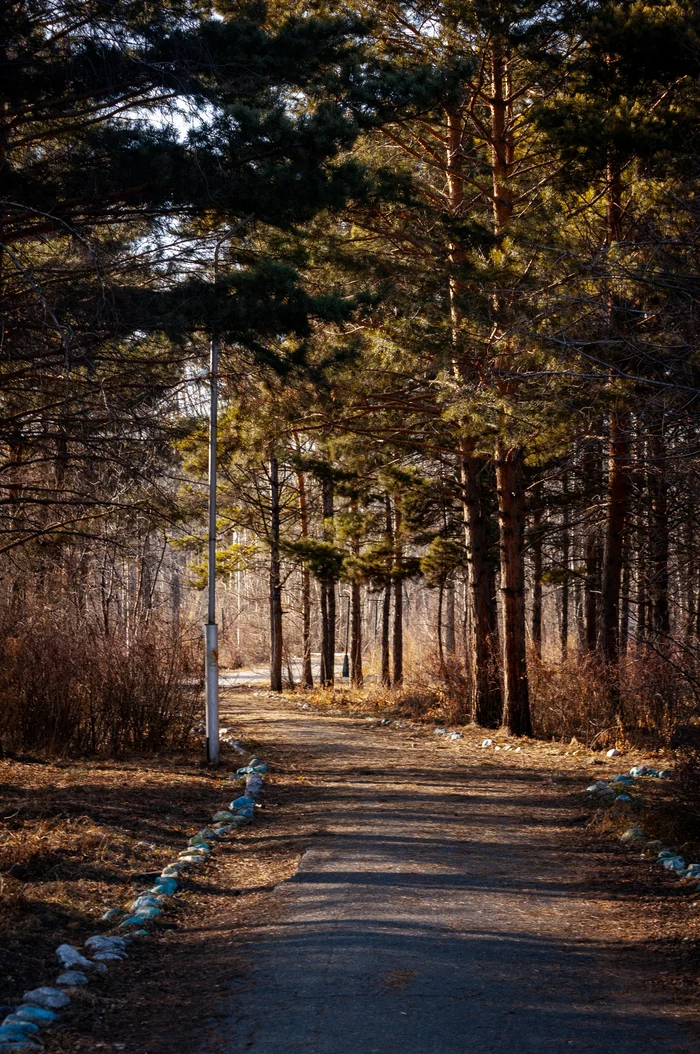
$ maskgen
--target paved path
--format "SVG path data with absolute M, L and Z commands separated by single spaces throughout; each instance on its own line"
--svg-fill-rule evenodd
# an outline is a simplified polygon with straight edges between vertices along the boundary
M 652 956 L 615 938 L 616 912 L 626 908 L 589 889 L 582 854 L 566 848 L 568 835 L 560 827 L 570 819 L 570 801 L 525 765 L 481 768 L 466 755 L 421 744 L 412 749 L 408 735 L 366 730 L 343 718 L 322 719 L 265 702 L 254 726 L 256 738 L 293 746 L 317 776 L 314 806 L 328 829 L 316 848 L 306 853 L 296 876 L 278 888 L 279 917 L 257 928 L 249 977 L 236 979 L 216 1015 L 226 1054 L 496 1054 L 690 1052 L 700 1048 L 693 1024 L 678 1017 L 654 989 Z
M 259 685 L 270 686 L 270 667 L 269 662 L 250 667 L 243 667 L 232 670 L 224 670 L 220 672 L 219 683 L 222 690 L 250 685 Z M 349 677 L 343 677 L 343 665 L 344 657 L 343 653 L 336 653 L 335 658 L 334 675 L 336 683 L 340 685 L 349 683 Z M 301 657 L 297 657 L 290 660 L 292 675 L 297 685 L 301 683 L 303 670 L 303 661 Z M 312 671 L 315 683 L 319 684 L 321 660 L 320 654 L 314 653 L 312 657 Z M 288 666 L 286 662 L 283 666 L 283 682 L 288 678 Z

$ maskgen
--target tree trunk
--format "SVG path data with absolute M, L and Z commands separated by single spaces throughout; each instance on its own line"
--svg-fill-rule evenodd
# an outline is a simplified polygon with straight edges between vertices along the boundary
M 510 81 L 510 64 L 502 41 L 495 38 L 491 53 L 491 92 L 490 105 L 491 115 L 490 144 L 493 195 L 492 204 L 494 231 L 497 235 L 502 234 L 511 222 L 513 211 L 513 194 L 511 178 L 514 160 L 512 97 Z
M 382 612 L 381 635 L 381 676 L 382 684 L 387 687 L 391 687 L 390 658 L 390 627 L 391 605 L 391 583 L 389 579 L 384 588 Z
M 562 600 L 561 645 L 561 657 L 562 663 L 566 661 L 568 654 L 569 624 L 569 601 L 570 585 L 569 581 L 570 559 L 570 512 L 568 504 L 568 479 L 565 473 L 562 480 L 562 497 L 563 501 L 562 514 L 562 568 L 563 574 L 561 602 Z
M 328 588 L 327 583 L 323 582 L 320 585 L 321 636 L 321 646 L 319 680 L 322 687 L 326 687 L 333 682 L 329 678 L 328 653 L 328 620 L 329 616 L 328 605 Z
M 444 667 L 443 628 L 443 610 L 444 588 L 444 582 L 440 580 L 438 588 L 437 624 L 436 631 L 438 650 L 438 659 L 441 672 Z
M 468 657 L 467 653 L 468 641 L 469 609 L 469 593 L 466 581 L 463 581 L 460 593 L 460 654 L 462 658 L 463 665 L 468 669 Z
M 322 584 L 322 658 L 321 683 L 326 687 L 334 685 L 336 638 L 336 582 L 327 582 Z
M 381 670 L 382 684 L 388 687 L 391 685 L 390 652 L 390 629 L 392 582 L 391 577 L 388 576 L 385 583 L 382 609 Z M 390 554 L 390 561 L 393 562 L 394 546 L 394 536 L 391 503 L 389 495 L 385 493 L 385 532 L 387 549 Z
M 497 648 L 497 618 L 493 574 L 489 559 L 489 516 L 484 497 L 480 475 L 484 467 L 484 460 L 471 456 L 472 447 L 466 441 L 462 445 L 461 474 L 468 567 L 469 612 L 467 658 L 471 674 L 472 710 L 473 719 L 483 727 L 494 728 L 500 725 L 502 713 L 502 698 L 495 652 Z
M 542 579 L 543 569 L 542 546 L 542 484 L 538 482 L 533 491 L 533 501 L 531 541 L 532 561 L 532 575 L 533 579 L 532 596 L 531 631 L 533 647 L 537 658 L 541 660 L 542 654 Z
M 306 688 L 313 688 L 313 674 L 311 644 L 311 578 L 309 570 L 305 568 L 302 571 L 302 686 Z
M 500 437 L 496 443 L 496 489 L 498 498 L 500 549 L 500 587 L 502 596 L 503 656 L 503 718 L 511 734 L 530 735 L 531 730 L 526 659 L 526 632 L 524 554 L 525 504 L 521 449 L 507 449 Z M 489 143 L 491 159 L 493 233 L 498 239 L 505 233 L 513 216 L 513 189 L 512 180 L 514 157 L 512 94 L 510 63 L 504 39 L 495 32 L 491 48 L 491 74 Z M 501 319 L 503 304 L 501 296 L 496 291 L 492 299 L 494 328 L 503 335 Z M 508 342 L 504 341 L 495 361 L 496 366 L 509 367 Z
M 307 567 L 303 567 L 301 572 L 302 588 L 302 686 L 306 688 L 313 688 L 313 677 L 311 647 L 311 576 Z M 297 469 L 296 473 L 299 502 L 301 535 L 304 539 L 308 537 L 309 529 L 308 506 L 306 492 L 306 484 L 304 473 Z M 299 444 L 297 439 L 297 449 L 299 449 Z
M 629 536 L 627 531 L 623 546 L 623 561 L 621 585 L 620 616 L 620 654 L 625 654 L 627 650 L 629 635 L 630 611 L 631 569 L 631 548 Z
M 361 587 L 359 583 L 353 582 L 351 588 L 351 634 L 350 667 L 352 685 L 356 687 L 361 687 L 363 683 L 362 644 L 362 618 Z
M 577 578 L 574 583 L 574 605 L 577 633 L 577 645 L 579 653 L 583 652 L 586 646 L 585 633 L 585 623 L 583 599 L 583 589 L 580 577 Z
M 460 468 L 465 536 L 468 564 L 467 664 L 470 672 L 471 696 L 469 703 L 470 716 L 483 727 L 498 727 L 502 710 L 498 666 L 495 654 L 497 647 L 497 614 L 492 571 L 489 561 L 489 530 L 488 511 L 483 500 L 480 476 L 485 461 L 473 456 L 474 442 L 466 438 L 460 442 Z M 452 271 L 449 288 L 453 356 L 452 369 L 457 381 L 465 385 L 473 383 L 478 374 L 478 365 L 465 338 L 463 302 L 467 289 L 460 271 L 468 257 L 464 244 L 458 240 L 450 244 L 449 248 Z M 464 203 L 464 119 L 458 109 L 448 111 L 447 130 L 447 179 L 450 216 L 456 218 L 460 216 Z
M 598 648 L 598 616 L 600 597 L 601 548 L 598 527 L 594 519 L 594 512 L 602 487 L 602 476 L 601 461 L 598 449 L 590 449 L 585 455 L 583 464 L 585 485 L 588 492 L 589 505 L 588 520 L 585 537 L 584 552 L 585 576 L 584 593 L 585 642 L 587 651 L 593 654 Z
M 685 612 L 684 639 L 687 645 L 691 644 L 695 633 L 697 613 L 696 608 L 697 555 L 695 545 L 695 533 L 694 512 L 689 501 L 684 506 L 684 538 L 686 555 L 685 576 Z
M 530 736 L 532 732 L 526 659 L 526 631 L 524 585 L 524 525 L 525 519 L 522 452 L 519 448 L 508 449 L 499 438 L 496 447 L 496 474 L 499 511 L 504 677 L 504 720 L 511 734 Z
M 402 547 L 400 537 L 402 519 L 400 509 L 395 505 L 395 515 L 394 520 L 395 564 L 397 572 L 394 582 L 394 612 L 393 635 L 393 681 L 395 687 L 403 682 L 403 578 L 401 574 L 402 558 Z
M 270 613 L 270 682 L 272 691 L 282 691 L 282 655 L 283 651 L 280 551 L 280 517 L 279 466 L 275 454 L 271 452 L 269 465 L 270 475 L 270 587 L 269 591 Z
M 650 505 L 651 608 L 651 616 L 654 633 L 663 638 L 669 637 L 670 629 L 669 593 L 669 545 L 668 522 L 668 485 L 664 428 L 662 419 L 658 418 L 652 422 L 652 430 L 649 442 L 650 463 L 648 472 Z
M 601 639 L 603 656 L 609 670 L 612 711 L 617 715 L 621 714 L 622 704 L 619 675 L 619 635 L 620 602 L 624 536 L 627 521 L 629 488 L 629 419 L 627 413 L 614 407 L 610 416 L 610 431 L 608 497 L 605 549 L 602 588 L 601 621 Z
M 326 687 L 334 685 L 335 659 L 336 617 L 336 590 L 334 581 L 322 583 L 321 592 L 322 632 L 321 661 L 321 684 Z M 331 479 L 323 479 L 322 484 L 322 496 L 324 527 L 324 540 L 334 542 L 334 496 L 333 483 Z
M 455 610 L 455 586 L 453 580 L 445 584 L 445 651 L 449 657 L 454 658 L 456 651 Z
M 627 519 L 629 490 L 629 422 L 627 413 L 613 408 L 610 417 L 610 435 L 608 497 L 602 592 L 602 614 L 601 637 L 603 655 L 607 663 L 616 665 L 619 657 L 619 617 L 624 533 Z
M 638 527 L 638 538 L 636 558 L 637 572 L 636 619 L 636 634 L 639 642 L 646 642 L 649 631 L 649 607 L 647 597 L 647 572 L 646 559 L 647 551 L 645 522 L 639 522 Z
M 171 574 L 171 598 L 173 634 L 179 638 L 181 626 L 182 594 L 180 568 L 175 562 Z M 106 629 L 108 625 L 108 621 L 109 600 L 111 599 L 112 585 L 114 574 L 113 564 L 110 573 L 110 588 L 106 606 L 105 623 Z
M 619 673 L 620 617 L 620 601 L 625 529 L 627 522 L 630 485 L 629 476 L 629 414 L 616 405 L 611 409 L 609 423 L 608 492 L 601 607 L 601 637 L 602 653 L 611 676 L 611 699 L 614 712 L 619 715 L 621 708 Z M 606 241 L 610 247 L 621 240 L 623 220 L 621 166 L 614 152 L 610 151 L 607 168 L 607 222 Z M 611 337 L 617 336 L 620 324 L 616 312 L 617 299 L 614 286 L 611 280 L 609 291 L 609 328 Z

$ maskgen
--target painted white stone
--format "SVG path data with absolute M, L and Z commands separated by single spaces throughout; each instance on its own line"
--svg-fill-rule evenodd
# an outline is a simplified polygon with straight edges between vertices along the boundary
M 79 952 L 77 948 L 68 944 L 61 944 L 56 951 L 56 957 L 63 968 L 67 970 L 72 969 L 90 969 L 92 965 L 90 961 Z
M 56 985 L 66 987 L 85 985 L 89 983 L 89 978 L 84 972 L 76 970 L 70 970 L 62 973 L 56 978 Z
M 44 986 L 25 992 L 23 996 L 23 1002 L 42 1007 L 46 1009 L 54 1010 L 61 1009 L 70 1005 L 70 999 L 68 995 L 56 988 L 48 986 Z

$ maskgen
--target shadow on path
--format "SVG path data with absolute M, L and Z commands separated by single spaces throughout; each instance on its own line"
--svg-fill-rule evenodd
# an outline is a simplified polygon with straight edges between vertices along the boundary
M 431 749 L 408 757 L 405 739 L 377 734 L 345 719 L 323 719 L 281 710 L 278 701 L 261 701 L 254 728 L 256 739 L 295 748 L 314 786 L 301 785 L 290 808 L 325 825 L 316 847 L 306 852 L 296 875 L 276 889 L 280 916 L 252 930 L 252 964 L 247 976 L 234 982 L 204 1030 L 207 1039 L 196 1054 L 222 1049 L 231 1054 L 289 1054 L 302 1050 L 318 1054 L 496 1054 L 685 1052 L 700 1050 L 696 1020 L 671 1007 L 653 987 L 653 946 L 619 942 L 610 931 L 611 913 L 624 911 L 624 905 L 596 895 L 585 854 L 562 843 L 561 827 L 572 824 L 571 804 L 534 772 L 515 767 L 483 768 L 457 761 L 450 752 Z M 274 825 L 260 837 L 274 838 Z

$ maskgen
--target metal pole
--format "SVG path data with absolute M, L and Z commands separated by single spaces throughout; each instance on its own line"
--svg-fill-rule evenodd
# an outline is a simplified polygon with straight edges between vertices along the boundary
M 218 765 L 220 753 L 219 740 L 219 705 L 218 694 L 219 684 L 218 661 L 218 628 L 216 622 L 216 565 L 217 515 L 217 428 L 218 406 L 218 366 L 219 344 L 217 337 L 212 335 L 210 357 L 210 422 L 209 445 L 209 507 L 208 530 L 208 618 L 204 629 L 206 658 L 205 662 L 206 692 L 206 738 L 207 760 L 210 765 Z

